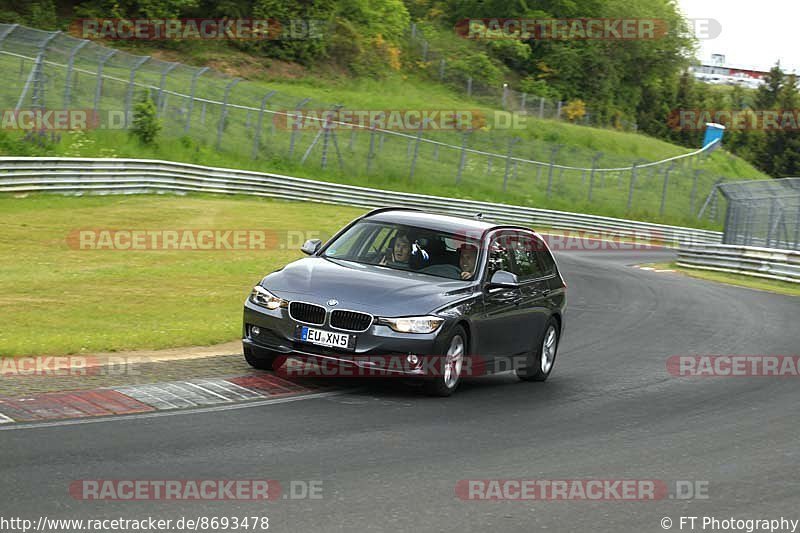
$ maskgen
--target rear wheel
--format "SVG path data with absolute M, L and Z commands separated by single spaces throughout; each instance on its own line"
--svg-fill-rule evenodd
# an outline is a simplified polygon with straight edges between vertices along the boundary
M 466 332 L 462 326 L 457 326 L 452 333 L 443 344 L 447 349 L 442 361 L 438 376 L 425 383 L 425 390 L 430 395 L 444 397 L 449 396 L 455 391 L 459 384 L 461 379 L 461 374 L 467 349 Z
M 542 337 L 532 352 L 527 358 L 526 367 L 515 371 L 517 376 L 521 379 L 527 381 L 545 381 L 552 371 L 555 361 L 559 340 L 559 329 L 557 321 L 553 318 L 550 318 L 547 323 Z
M 245 345 L 243 347 L 244 358 L 249 365 L 254 368 L 264 370 L 273 370 L 273 365 L 280 354 L 271 351 Z

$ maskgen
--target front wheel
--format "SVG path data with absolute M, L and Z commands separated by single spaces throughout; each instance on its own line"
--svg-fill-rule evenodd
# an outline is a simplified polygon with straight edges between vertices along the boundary
M 538 381 L 542 382 L 546 380 L 552 371 L 555 361 L 559 340 L 559 329 L 558 324 L 554 318 L 550 318 L 547 323 L 542 338 L 527 359 L 526 366 L 527 367 L 515 370 L 517 376 L 524 381 Z
M 425 386 L 426 392 L 430 395 L 443 397 L 450 396 L 456 389 L 459 385 L 467 347 L 467 338 L 466 333 L 463 327 L 459 325 L 443 344 L 448 347 L 443 359 L 441 367 L 439 371 L 439 375 L 426 382 Z

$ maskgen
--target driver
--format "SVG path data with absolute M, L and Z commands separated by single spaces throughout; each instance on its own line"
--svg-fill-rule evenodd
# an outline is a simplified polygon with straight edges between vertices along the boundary
M 461 270 L 460 277 L 463 280 L 467 280 L 472 278 L 475 272 L 476 262 L 477 261 L 478 249 L 475 245 L 464 243 L 459 248 L 459 266 Z
M 411 252 L 411 243 L 408 235 L 405 231 L 397 235 L 393 240 L 394 241 L 392 247 L 384 255 L 378 265 L 394 265 L 408 268 Z

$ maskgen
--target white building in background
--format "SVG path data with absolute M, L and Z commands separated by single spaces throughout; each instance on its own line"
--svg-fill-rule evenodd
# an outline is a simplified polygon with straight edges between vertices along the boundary
M 737 85 L 748 88 L 755 89 L 764 83 L 764 77 L 768 72 L 752 68 L 732 66 L 727 64 L 725 55 L 721 54 L 712 54 L 711 60 L 691 67 L 690 70 L 697 80 L 712 84 L 723 85 Z

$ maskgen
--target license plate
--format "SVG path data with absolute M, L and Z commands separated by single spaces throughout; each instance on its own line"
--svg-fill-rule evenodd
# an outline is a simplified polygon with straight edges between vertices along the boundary
M 298 339 L 302 341 L 322 346 L 351 350 L 355 348 L 355 344 L 356 336 L 351 334 L 335 332 L 312 328 L 305 326 L 298 326 Z

